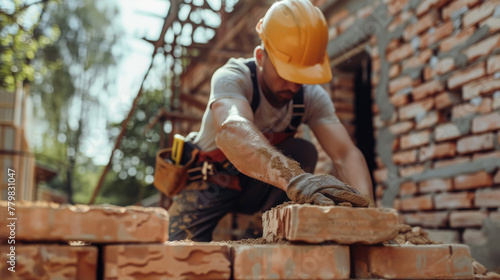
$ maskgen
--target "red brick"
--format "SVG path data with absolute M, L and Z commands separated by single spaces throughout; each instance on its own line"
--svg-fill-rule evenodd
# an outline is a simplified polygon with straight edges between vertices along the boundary
M 354 24 L 356 20 L 356 16 L 354 15 L 350 15 L 349 17 L 340 22 L 339 27 L 339 34 L 342 33 L 348 29 Z
M 392 32 L 398 27 L 409 19 L 409 18 L 414 14 L 408 11 L 404 11 L 395 17 L 394 16 L 392 22 L 388 25 L 387 30 L 390 32 Z M 373 37 L 375 37 L 374 35 Z
M 441 141 L 451 140 L 459 138 L 461 135 L 457 125 L 453 123 L 448 123 L 446 124 L 438 125 L 435 130 L 434 136 L 436 141 L 440 142 Z
M 434 99 L 432 98 L 428 98 L 420 101 L 414 102 L 411 103 L 411 104 L 403 106 L 404 107 L 399 108 L 399 116 L 401 120 L 405 120 L 413 118 L 422 115 L 431 110 L 434 106 Z
M 386 181 L 388 176 L 388 172 L 387 168 L 382 168 L 384 169 L 378 169 L 373 172 L 374 178 L 377 183 L 382 183 Z
M 488 58 L 487 63 L 487 72 L 488 74 L 492 74 L 498 71 L 500 71 L 500 55 L 496 55 Z
M 494 137 L 493 133 L 489 133 L 485 134 L 472 136 L 469 136 L 462 138 L 457 141 L 457 151 L 459 154 L 463 154 L 476 152 L 485 150 L 489 150 L 494 148 Z
M 336 245 L 269 245 L 237 245 L 232 248 L 234 261 L 234 280 L 243 279 L 348 279 L 350 275 L 350 254 L 348 246 Z
M 401 41 L 398 37 L 397 39 L 393 39 L 388 42 L 386 48 L 386 53 L 388 53 L 393 50 L 397 49 L 401 44 Z
M 365 18 L 371 15 L 373 11 L 373 7 L 371 6 L 367 6 L 363 8 L 362 8 L 356 12 L 356 16 L 359 18 Z
M 404 151 L 395 153 L 392 155 L 392 159 L 394 163 L 394 164 L 398 165 L 403 164 L 409 164 L 413 163 L 417 161 L 417 150 L 411 150 L 409 151 Z
M 416 9 L 416 12 L 418 16 L 421 16 L 432 8 L 434 8 L 436 9 L 441 7 L 449 3 L 452 0 L 422 0 L 419 5 Z
M 446 20 L 450 18 L 453 14 L 454 13 L 460 10 L 465 7 L 470 8 L 477 4 L 480 0 L 455 0 L 450 2 L 450 4 L 443 8 L 442 13 L 442 18 Z
M 419 132 L 414 132 L 406 135 L 402 135 L 400 145 L 401 149 L 406 149 L 418 147 L 424 145 L 428 143 L 430 139 L 430 130 L 426 130 Z
M 329 18 L 328 23 L 330 26 L 334 26 L 335 25 L 341 21 L 347 18 L 350 14 L 348 10 L 346 9 L 344 9 L 334 14 L 330 17 Z
M 467 57 L 469 61 L 470 61 L 483 56 L 487 56 L 496 48 L 500 47 L 500 34 L 498 35 L 490 36 L 480 42 L 477 43 L 471 46 L 464 50 L 464 53 Z
M 452 109 L 452 118 L 454 119 L 461 118 L 467 116 L 471 114 L 480 113 L 484 113 L 482 114 L 488 113 L 492 111 L 492 103 L 491 98 L 487 97 L 488 98 L 479 98 L 480 102 L 479 104 L 471 102 L 460 105 L 454 106 Z
M 472 189 L 485 187 L 489 187 L 493 185 L 493 182 L 492 175 L 484 171 L 479 171 L 481 172 L 471 173 L 473 174 L 460 175 L 454 178 L 454 189 L 460 190 L 467 189 Z
M 146 279 L 157 279 L 161 276 L 171 279 L 231 279 L 231 270 L 230 249 L 227 244 L 218 244 L 200 243 L 187 241 L 185 242 L 168 242 L 160 244 L 148 244 L 112 245 L 104 246 L 104 279 L 133 279 L 137 278 Z
M 404 122 L 399 122 L 395 124 L 390 126 L 389 129 L 390 130 L 392 134 L 397 135 L 408 132 L 409 131 L 413 129 L 415 125 L 414 122 L 410 121 L 402 121 Z
M 399 173 L 401 177 L 407 177 L 412 175 L 422 173 L 425 169 L 426 167 L 423 163 L 422 165 L 404 166 L 399 168 Z
M 444 84 L 442 81 L 436 80 L 432 80 L 434 81 L 427 82 L 418 86 L 413 89 L 412 94 L 414 100 L 417 100 L 422 99 L 431 95 L 433 95 L 444 90 Z
M 486 237 L 481 229 L 476 229 L 466 228 L 463 234 L 463 243 L 471 245 L 476 245 L 483 244 L 487 242 L 487 237 Z
M 399 188 L 399 195 L 402 196 L 413 194 L 416 194 L 417 192 L 417 185 L 415 182 L 411 181 L 407 181 L 407 182 L 402 183 Z
M 408 4 L 409 0 L 389 0 L 387 4 L 388 11 L 393 15 L 397 14 L 398 13 L 404 9 Z
M 440 116 L 438 115 L 436 111 L 430 111 L 422 118 L 418 120 L 417 121 L 416 129 L 418 130 L 426 128 L 434 127 L 439 121 Z
M 486 159 L 496 158 L 500 158 L 500 151 L 496 151 L 487 153 L 474 154 L 473 157 L 473 161 L 476 161 Z
M 500 1 L 496 0 L 488 0 L 479 6 L 473 9 L 466 13 L 463 17 L 463 25 L 466 27 L 473 25 L 488 17 L 494 13 L 496 7 L 500 5 Z
M 499 109 L 500 107 L 500 92 L 496 92 L 493 96 L 492 109 L 495 110 Z
M 476 80 L 482 77 L 486 74 L 485 68 L 485 64 L 486 63 L 482 62 L 472 67 L 470 67 L 464 70 L 457 72 L 451 76 L 448 80 L 448 88 L 452 90 L 457 88 L 471 81 Z
M 395 138 L 393 141 L 392 146 L 392 150 L 393 152 L 398 150 L 400 145 L 400 138 Z
M 403 37 L 406 41 L 410 41 L 413 37 L 427 30 L 435 24 L 435 23 L 438 19 L 438 14 L 436 10 L 433 10 L 423 16 L 415 23 L 406 27 L 403 33 Z
M 446 57 L 448 58 L 441 59 L 436 65 L 435 70 L 437 75 L 442 75 L 446 73 L 447 73 L 455 68 L 454 58 L 452 57 Z
M 377 198 L 381 198 L 383 197 L 384 189 L 384 185 L 380 184 L 377 184 L 376 186 L 375 193 L 375 197 Z
M 452 189 L 452 180 L 451 178 L 447 179 L 435 178 L 437 179 L 432 179 L 420 182 L 418 186 L 419 186 L 419 192 L 424 193 L 448 191 Z
M 500 169 L 496 174 L 493 180 L 495 184 L 500 184 Z
M 463 99 L 468 100 L 478 96 L 483 95 L 489 94 L 495 91 L 500 89 L 500 82 L 497 78 L 493 77 L 489 77 L 467 84 L 463 86 Z
M 499 207 L 500 203 L 500 188 L 495 188 L 497 189 L 479 189 L 476 191 L 475 200 L 474 202 L 476 206 L 477 207 L 481 208 L 482 207 L 495 207 L 495 208 Z
M 470 162 L 470 157 L 468 156 L 464 156 L 462 157 L 456 157 L 453 159 L 448 160 L 444 160 L 436 161 L 434 164 L 434 168 L 438 168 L 456 165 L 459 165 L 465 163 Z
M 423 147 L 420 149 L 419 156 L 419 161 L 425 161 L 431 159 L 438 159 L 448 157 L 454 157 L 456 154 L 456 144 L 452 142 L 447 142 L 445 143 L 433 144 L 429 146 Z
M 500 212 L 490 212 L 489 214 L 489 218 L 495 221 L 500 221 Z
M 420 44 L 420 48 L 423 49 L 428 47 L 428 46 L 438 42 L 452 33 L 454 29 L 453 23 L 454 22 L 448 21 L 435 29 L 434 32 L 430 33 L 429 32 L 421 36 Z
M 403 76 L 405 77 L 398 78 L 390 81 L 389 84 L 389 92 L 391 95 L 402 89 L 413 86 L 412 85 L 412 81 L 411 77 L 407 76 Z
M 98 262 L 98 251 L 96 246 L 75 246 L 48 244 L 19 244 L 15 243 L 15 272 L 6 271 L 8 267 L 12 267 L 8 264 L 11 245 L 0 245 L 0 268 L 2 279 L 8 280 L 23 279 L 59 279 L 63 280 L 78 279 L 96 279 Z
M 409 95 L 407 94 L 396 94 L 390 97 L 390 101 L 395 107 L 399 107 L 407 104 L 408 102 L 409 104 Z
M 334 39 L 335 38 L 339 35 L 338 28 L 336 27 L 329 27 L 328 30 L 328 39 L 329 41 Z
M 466 192 L 458 192 L 454 193 L 444 193 L 436 194 L 434 200 L 435 198 L 435 205 L 436 209 L 450 209 L 469 208 L 473 208 L 474 193 Z
M 403 61 L 402 64 L 403 70 L 405 70 L 411 68 L 415 68 L 427 63 L 429 61 L 433 54 L 431 49 L 426 49 L 421 52 L 417 55 L 411 57 Z
M 401 210 L 404 211 L 410 211 L 427 210 L 431 210 L 434 208 L 432 195 L 422 195 L 424 196 L 419 196 L 407 198 L 402 198 L 401 201 Z
M 393 206 L 391 207 L 397 210 L 401 210 L 401 200 L 397 198 L 396 197 L 393 201 Z
M 443 40 L 440 44 L 440 52 L 447 52 L 453 49 L 454 48 L 459 46 L 466 42 L 474 33 L 477 27 L 473 26 L 466 29 L 455 35 L 453 35 Z
M 324 241 L 334 241 L 340 244 L 351 244 L 355 243 L 370 244 L 374 244 L 390 240 L 396 236 L 398 232 L 398 225 L 399 221 L 397 211 L 393 209 L 383 208 L 357 208 L 337 206 L 324 206 L 302 205 L 295 204 L 286 206 L 281 208 L 274 208 L 268 211 L 263 214 L 263 224 L 264 232 L 263 236 L 266 240 L 271 241 L 277 238 L 284 238 L 291 241 L 304 241 L 310 243 L 320 243 Z
M 473 279 L 472 257 L 468 246 L 459 244 L 441 245 L 395 245 L 373 246 L 353 246 L 352 251 L 353 257 L 354 273 L 356 278 L 370 279 L 374 278 L 389 279 Z
M 404 219 L 404 223 L 411 225 L 416 225 L 426 227 L 445 227 L 447 224 L 449 215 L 447 211 L 443 211 L 441 212 L 430 212 L 412 213 L 403 215 Z
M 480 133 L 490 131 L 499 130 L 500 128 L 500 113 L 496 112 L 493 112 L 493 113 L 476 117 L 473 119 L 472 124 L 472 132 L 475 133 Z
M 459 103 L 463 100 L 460 94 L 455 92 L 443 92 L 435 96 L 435 104 L 437 109 L 442 109 Z
M 413 48 L 410 43 L 407 43 L 392 51 L 388 53 L 386 58 L 388 62 L 393 63 L 400 61 L 408 57 L 413 54 Z
M 428 238 L 433 241 L 435 242 L 439 242 L 445 244 L 455 244 L 460 243 L 460 238 L 459 231 L 455 230 L 435 230 L 427 229 L 425 230 L 428 234 Z
M 466 227 L 470 227 L 481 226 L 483 221 L 487 216 L 487 214 L 488 213 L 475 210 L 468 210 L 464 211 L 455 211 L 451 212 L 450 217 L 450 228 Z
M 395 64 L 391 66 L 389 70 L 389 78 L 391 78 L 391 79 L 399 75 L 401 71 L 401 68 L 399 64 Z
M 169 216 L 164 208 L 147 208 L 132 206 L 127 207 L 92 205 L 65 205 L 51 204 L 44 202 L 38 202 L 32 203 L 26 202 L 24 203 L 16 203 L 16 214 L 22 218 L 17 221 L 16 230 L 16 240 L 37 241 L 85 241 L 95 243 L 138 242 L 164 242 L 168 239 Z M 0 201 L 0 218 L 6 221 L 7 207 L 7 201 Z M 9 237 L 9 232 L 7 227 L 0 227 L 0 239 Z

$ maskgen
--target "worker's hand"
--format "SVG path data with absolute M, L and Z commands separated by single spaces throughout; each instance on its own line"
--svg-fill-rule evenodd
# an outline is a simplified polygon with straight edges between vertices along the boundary
M 289 198 L 293 201 L 300 203 L 308 203 L 325 206 L 331 206 L 343 202 L 348 202 L 357 207 L 374 207 L 373 202 L 358 191 L 352 187 L 342 182 L 332 175 L 315 175 L 308 173 L 303 173 L 290 180 L 286 191 Z

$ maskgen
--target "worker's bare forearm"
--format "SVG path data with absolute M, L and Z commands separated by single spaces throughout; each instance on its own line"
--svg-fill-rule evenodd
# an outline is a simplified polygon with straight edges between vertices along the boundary
M 217 133 L 216 142 L 217 145 L 236 168 L 241 172 L 249 176 L 277 187 L 286 190 L 289 181 L 294 177 L 300 174 L 304 173 L 297 162 L 285 156 L 271 145 L 262 133 L 256 127 L 252 122 L 238 115 L 232 115 L 227 118 L 221 126 L 221 130 Z
M 344 182 L 354 187 L 363 194 L 367 196 L 373 200 L 373 189 L 369 172 L 365 159 L 361 152 L 357 148 L 351 150 L 347 153 L 346 153 L 344 158 L 333 161 L 334 167 L 334 175 Z

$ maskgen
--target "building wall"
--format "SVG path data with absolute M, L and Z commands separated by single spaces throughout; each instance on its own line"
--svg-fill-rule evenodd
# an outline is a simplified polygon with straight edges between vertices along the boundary
M 364 43 L 372 59 L 372 73 L 374 122 L 376 139 L 377 167 L 373 174 L 376 184 L 377 205 L 398 208 L 403 223 L 431 229 L 431 236 L 446 242 L 462 242 L 470 245 L 475 258 L 491 268 L 500 267 L 500 62 L 500 1 L 462 0 L 381 0 L 377 1 L 339 1 L 326 11 L 330 34 L 329 53 L 332 59 L 348 54 L 351 49 Z

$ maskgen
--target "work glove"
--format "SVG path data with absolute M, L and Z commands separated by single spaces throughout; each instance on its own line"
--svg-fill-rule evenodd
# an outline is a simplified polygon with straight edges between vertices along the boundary
M 315 175 L 308 173 L 303 173 L 290 180 L 286 191 L 289 198 L 293 201 L 300 203 L 307 203 L 324 206 L 332 206 L 344 202 L 348 202 L 357 207 L 374 207 L 373 202 L 355 189 L 339 180 L 335 177 L 331 175 Z

